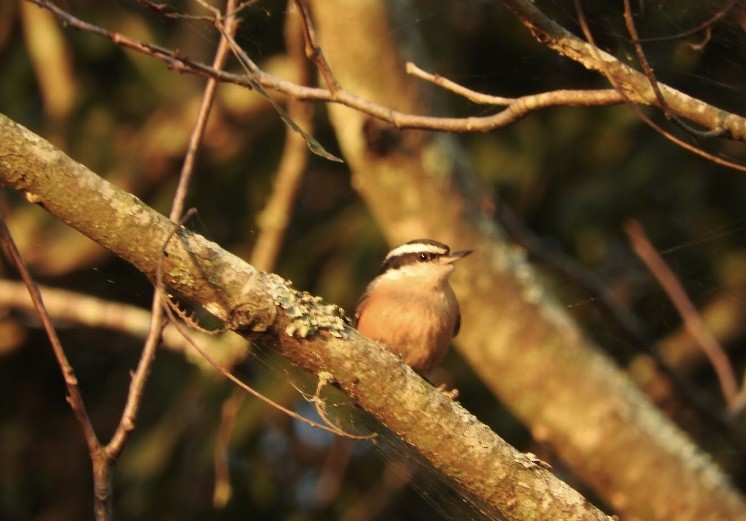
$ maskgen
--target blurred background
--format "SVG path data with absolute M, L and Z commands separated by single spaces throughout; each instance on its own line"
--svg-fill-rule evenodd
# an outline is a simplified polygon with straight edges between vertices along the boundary
M 550 250 L 573 258 L 640 318 L 654 338 L 680 356 L 678 370 L 715 405 L 722 403 L 713 373 L 681 329 L 681 321 L 667 297 L 633 253 L 622 228 L 629 218 L 639 219 L 742 375 L 746 334 L 746 175 L 717 165 L 677 147 L 647 127 L 629 108 L 558 108 L 541 111 L 495 133 L 459 136 L 489 196 L 499 199 Z M 429 472 L 393 441 L 383 452 L 364 443 L 344 444 L 305 428 L 256 400 L 237 401 L 233 387 L 174 343 L 159 352 L 149 381 L 138 426 L 115 472 L 115 510 L 119 519 L 432 519 L 439 507 L 426 499 L 428 486 L 406 487 L 408 475 Z M 4 0 L 0 7 L 0 112 L 39 134 L 95 172 L 167 214 L 206 80 L 173 71 L 154 59 L 121 48 L 97 36 L 63 28 L 49 13 L 27 2 Z M 60 371 L 34 314 L 10 303 L 17 286 L 0 287 L 0 449 L 0 520 L 92 519 L 90 463 L 80 431 L 67 403 Z M 286 129 L 270 104 L 254 93 L 232 85 L 219 86 L 187 203 L 199 214 L 186 225 L 248 261 L 257 238 L 259 225 L 282 155 Z M 432 71 L 481 92 L 509 97 L 564 88 L 605 88 L 599 77 L 540 45 L 501 3 L 487 0 L 411 1 L 412 15 L 394 31 L 420 33 L 431 56 Z M 351 184 L 346 166 L 310 155 L 300 190 L 274 271 L 351 313 L 357 299 L 389 248 Z M 660 81 L 730 112 L 746 115 L 746 6 L 737 1 L 727 17 L 715 17 L 729 2 L 652 1 L 638 4 L 637 30 Z M 3 214 L 39 284 L 148 310 L 153 289 L 144 275 L 9 190 Z M 576 281 L 539 262 L 543 280 L 585 330 L 640 382 L 644 389 L 725 468 L 740 488 L 746 486 L 745 454 L 650 373 L 649 361 Z M 62 317 L 55 324 L 75 369 L 94 424 L 104 440 L 117 424 L 143 339 L 136 334 Z M 61 5 L 78 18 L 141 41 L 158 44 L 209 64 L 219 35 L 203 20 L 165 18 L 133 0 L 74 0 Z M 234 337 L 209 340 L 242 379 L 275 399 L 309 415 L 315 414 L 295 388 L 312 393 L 315 383 L 271 354 L 251 351 Z M 297 73 L 286 53 L 283 0 L 259 0 L 246 7 L 236 40 L 264 70 L 291 80 Z M 443 366 L 444 378 L 460 390 L 463 405 L 515 446 L 559 465 L 558 475 L 582 488 L 490 395 L 453 352 Z M 586 15 L 598 45 L 633 64 L 634 53 L 618 1 L 586 2 Z M 226 452 L 232 493 L 225 504 L 215 498 L 214 452 L 226 414 L 235 421 Z M 743 143 L 685 138 L 717 155 L 746 163 Z M 323 105 L 315 105 L 313 134 L 331 153 L 340 154 Z M 494 111 L 443 92 L 442 115 L 484 115 Z M 545 1 L 541 8 L 570 30 L 579 31 L 572 1 Z M 196 1 L 169 2 L 178 13 L 206 14 Z M 0 277 L 16 282 L 16 271 L 3 259 Z M 74 309 L 77 297 L 61 295 Z

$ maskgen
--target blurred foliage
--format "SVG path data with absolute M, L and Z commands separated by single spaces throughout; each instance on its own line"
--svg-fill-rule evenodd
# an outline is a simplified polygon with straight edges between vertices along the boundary
M 723 297 L 743 312 L 745 297 L 746 177 L 691 155 L 657 135 L 625 107 L 605 108 L 558 108 L 534 114 L 513 126 L 491 134 L 461 136 L 488 193 L 517 212 L 548 245 L 581 261 L 642 317 L 656 337 L 664 337 L 679 328 L 679 320 L 665 296 L 633 256 L 621 229 L 627 218 L 639 219 L 700 307 Z M 241 409 L 229 453 L 234 497 L 223 510 L 212 508 L 213 471 L 212 456 L 222 403 L 232 387 L 175 355 L 161 352 L 153 369 L 137 429 L 115 473 L 115 506 L 119 519 L 336 519 L 379 496 L 377 519 L 430 519 L 433 512 L 416 495 L 388 483 L 384 470 L 392 460 L 355 448 L 336 500 L 314 508 L 314 489 L 329 462 L 330 442 L 316 443 L 283 416 L 249 399 Z M 169 71 L 163 64 L 88 34 L 66 30 L 36 7 L 11 1 L 0 5 L 0 111 L 55 143 L 75 159 L 167 213 L 205 80 Z M 0 354 L 0 377 L 5 391 L 0 398 L 0 519 L 90 519 L 91 472 L 81 434 L 66 403 L 59 371 L 33 316 L 3 310 L 2 321 L 22 324 L 27 332 Z M 604 87 L 604 80 L 539 45 L 500 3 L 481 0 L 417 1 L 415 18 L 399 22 L 393 32 L 421 31 L 432 57 L 430 69 L 476 90 L 510 96 L 556 89 Z M 253 93 L 223 85 L 212 114 L 188 203 L 200 211 L 189 226 L 247 259 L 257 236 L 256 218 L 265 203 L 281 153 L 285 129 L 270 106 Z M 276 272 L 350 310 L 388 248 L 341 166 L 312 156 Z M 709 30 L 676 37 L 707 19 L 728 2 L 642 1 L 636 19 L 641 38 L 669 38 L 644 44 L 659 79 L 729 111 L 746 115 L 744 14 L 725 17 Z M 151 288 L 141 274 L 12 194 L 8 220 L 35 274 L 46 283 L 147 307 Z M 61 323 L 62 339 L 76 369 L 94 422 L 104 439 L 117 423 L 141 341 Z M 217 40 L 215 31 L 203 21 L 164 19 L 133 1 L 79 1 L 64 4 L 78 18 L 209 62 Z M 237 40 L 262 67 L 284 76 L 291 67 L 285 58 L 282 32 L 285 4 L 277 0 L 260 0 L 247 7 Z M 454 353 L 443 368 L 444 378 L 460 389 L 464 405 L 520 449 L 540 452 L 528 435 L 481 386 Z M 623 364 L 638 354 L 573 281 L 547 277 L 547 283 L 587 330 Z M 270 356 L 252 357 L 236 370 L 243 378 L 276 399 L 308 408 L 286 380 L 302 384 L 304 377 Z M 584 2 L 592 30 L 604 48 L 633 63 L 634 52 L 624 28 L 620 2 Z M 745 486 L 743 458 L 679 411 L 679 418 Z M 569 28 L 578 31 L 573 2 L 548 0 L 539 4 Z M 459 115 L 485 114 L 490 111 L 443 92 L 442 112 Z M 743 145 L 717 140 L 701 144 L 718 154 L 746 161 Z M 338 149 L 320 105 L 314 135 L 334 154 Z M 728 343 L 736 367 L 743 367 L 743 327 Z M 693 377 L 717 399 L 712 373 L 704 366 Z M 196 2 L 173 2 L 180 12 L 203 14 Z M 683 132 L 653 114 L 653 118 L 680 137 Z M 15 271 L 2 264 L 2 276 L 15 277 Z

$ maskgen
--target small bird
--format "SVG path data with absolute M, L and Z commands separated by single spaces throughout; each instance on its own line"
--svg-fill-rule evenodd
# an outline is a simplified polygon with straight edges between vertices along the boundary
M 454 268 L 453 263 L 470 254 L 472 250 L 451 251 L 445 244 L 430 239 L 418 239 L 406 243 L 395 248 L 388 253 L 377 276 L 371 281 L 356 307 L 355 322 L 357 329 L 366 336 L 384 345 L 422 376 L 426 376 L 440 363 L 446 353 L 452 338 L 458 333 L 460 326 L 460 312 L 458 302 L 448 280 Z

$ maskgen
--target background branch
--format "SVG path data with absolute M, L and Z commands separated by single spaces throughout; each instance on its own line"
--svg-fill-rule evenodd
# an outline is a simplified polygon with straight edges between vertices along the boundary
M 278 258 L 301 186 L 309 155 L 304 136 L 286 127 L 282 158 L 273 179 L 273 189 L 263 209 L 257 218 L 259 233 L 251 253 L 250 263 L 261 271 L 274 271 Z M 212 503 L 219 508 L 225 506 L 232 496 L 232 487 L 228 470 L 229 446 L 236 419 L 247 394 L 238 388 L 223 402 L 221 421 L 216 441 L 215 454 L 215 485 Z M 304 41 L 304 26 L 307 39 L 310 23 L 305 17 L 308 13 L 299 11 L 303 7 L 295 0 L 289 0 L 284 33 L 289 56 L 297 72 L 297 82 L 302 85 L 312 84 L 312 74 L 306 59 Z M 306 133 L 312 134 L 312 108 L 305 103 L 289 98 L 286 109 L 290 118 Z
M 631 221 L 624 227 L 635 252 L 653 274 L 667 294 L 683 319 L 684 325 L 691 335 L 695 338 L 710 361 L 718 377 L 723 396 L 729 408 L 732 412 L 739 391 L 737 381 L 731 365 L 725 352 L 705 326 L 700 316 L 679 281 L 650 243 L 641 225 L 635 221 Z
M 575 324 L 539 281 L 522 253 L 504 242 L 501 230 L 482 210 L 484 197 L 474 173 L 458 144 L 451 136 L 392 131 L 358 112 L 334 104 L 329 111 L 345 158 L 354 173 L 354 183 L 391 245 L 415 236 L 433 237 L 457 248 L 470 247 L 476 249 L 465 270 L 456 270 L 452 279 L 461 304 L 463 328 L 455 342 L 459 352 L 487 386 L 532 433 L 538 441 L 550 445 L 583 480 L 622 514 L 647 519 L 669 520 L 673 503 L 679 520 L 729 517 L 746 518 L 746 507 L 727 481 L 702 472 L 708 458 L 697 451 L 690 439 L 648 402 L 626 376 Z M 382 6 L 362 5 L 352 0 L 327 1 L 314 5 L 316 26 L 328 60 L 340 83 L 383 105 L 406 112 L 427 112 L 427 96 L 404 72 L 403 60 L 425 63 L 416 45 L 380 37 L 392 34 L 392 28 L 412 17 L 411 13 L 397 12 L 401 19 L 394 19 Z M 377 43 L 368 47 L 344 45 L 353 36 Z M 638 470 L 653 465 L 657 474 L 649 480 L 640 480 Z M 728 514 L 716 510 L 727 504 Z M 381 148 L 382 135 L 388 146 Z
M 26 267 L 24 262 L 3 217 L 0 215 L 0 239 L 19 273 L 26 287 L 36 312 L 42 323 L 44 329 L 60 368 L 67 391 L 67 399 L 80 426 L 93 464 L 94 472 L 94 512 L 97 520 L 104 521 L 111 519 L 112 515 L 112 510 L 110 498 L 110 475 L 105 471 L 109 464 L 106 452 L 100 443 L 89 417 L 78 385 L 78 381 L 73 368 L 69 361 L 45 307 L 41 293 Z
M 148 334 L 151 313 L 143 308 L 102 299 L 79 293 L 45 286 L 38 286 L 44 297 L 45 308 L 53 321 L 94 328 L 108 329 L 143 340 Z M 193 335 L 209 354 L 223 366 L 231 366 L 245 358 L 247 351 L 246 341 L 233 334 L 217 337 L 194 331 Z M 34 311 L 33 303 L 23 285 L 17 282 L 0 279 L 0 308 L 30 312 Z M 206 368 L 205 362 L 201 358 L 191 354 L 189 345 L 177 331 L 166 326 L 162 338 L 164 347 L 181 354 Z
M 194 61 L 183 55 L 152 44 L 138 42 L 127 37 L 79 20 L 46 0 L 27 0 L 50 10 L 63 22 L 71 28 L 88 32 L 109 39 L 118 45 L 147 55 L 162 61 L 176 71 L 194 73 L 251 88 L 252 80 L 265 89 L 273 90 L 303 101 L 325 101 L 347 106 L 401 129 L 418 129 L 451 132 L 487 132 L 510 125 L 536 110 L 560 104 L 578 104 L 578 95 L 566 91 L 549 92 L 538 102 L 532 98 L 524 104 L 516 104 L 513 110 L 505 110 L 493 115 L 461 118 L 424 116 L 375 103 L 370 98 L 341 88 L 333 93 L 327 89 L 302 86 L 279 78 L 259 69 L 248 79 L 246 75 L 223 72 Z M 602 70 L 590 47 L 544 16 L 532 3 L 519 0 L 505 0 L 505 4 L 543 41 L 550 47 L 594 70 Z M 723 129 L 730 139 L 746 142 L 746 119 L 701 101 L 662 84 L 661 89 L 673 113 L 712 130 Z M 650 87 L 644 75 L 626 66 L 608 54 L 602 52 L 603 59 L 613 66 L 619 83 L 626 86 L 623 92 L 632 102 L 647 105 L 655 104 L 655 97 L 646 95 Z M 583 105 L 594 106 L 598 104 L 591 97 Z M 602 98 L 601 104 L 606 106 L 610 102 Z M 562 101 L 565 95 L 569 96 L 570 100 Z M 618 104 L 616 99 L 610 103 Z
M 657 105 L 656 97 L 650 86 L 648 78 L 643 74 L 629 67 L 610 54 L 603 51 L 591 43 L 582 41 L 566 29 L 549 18 L 533 3 L 527 0 L 503 0 L 503 2 L 532 33 L 534 37 L 548 47 L 573 60 L 591 69 L 606 75 L 632 103 L 644 105 Z M 722 130 L 732 139 L 742 141 L 746 140 L 746 120 L 740 116 L 720 111 L 708 105 L 664 84 L 657 85 L 672 114 L 676 115 L 698 124 L 710 130 Z

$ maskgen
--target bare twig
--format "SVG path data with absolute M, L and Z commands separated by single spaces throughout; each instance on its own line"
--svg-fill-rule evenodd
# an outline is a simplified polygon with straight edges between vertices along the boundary
M 132 379 L 126 405 L 116 431 L 107 445 L 106 450 L 112 462 L 121 454 L 130 432 L 134 429 L 134 423 L 139 407 L 143 390 L 163 329 L 166 324 L 161 306 L 162 290 L 160 286 L 156 285 L 152 307 L 151 324 L 137 368 Z M 195 157 L 205 129 L 217 82 L 211 78 L 206 86 L 197 120 L 191 136 L 169 217 L 172 221 L 179 222 L 183 211 L 184 203 L 192 176 Z M 227 56 L 227 45 L 221 41 L 212 67 L 220 67 Z M 233 19 L 229 19 L 230 28 L 234 29 L 235 25 Z
M 624 103 L 625 98 L 615 89 L 565 90 L 552 91 L 531 95 L 527 95 L 516 98 L 509 98 L 489 95 L 474 91 L 442 76 L 427 72 L 409 61 L 406 65 L 406 73 L 430 82 L 467 99 L 475 103 L 488 105 L 505 106 L 517 114 L 521 113 L 525 114 L 540 108 L 547 108 L 555 106 L 604 106 Z
M 726 354 L 722 348 L 706 327 L 678 279 L 655 250 L 649 241 L 641 225 L 636 221 L 629 221 L 625 228 L 633 249 L 655 277 L 670 299 L 681 316 L 685 327 L 688 331 L 697 341 L 712 365 L 718 378 L 723 396 L 729 409 L 732 409 L 739 392 L 735 374 Z
M 288 95 L 298 100 L 332 102 L 349 107 L 401 129 L 407 128 L 451 132 L 488 132 L 513 124 L 533 111 L 560 105 L 600 106 L 619 103 L 587 97 L 579 100 L 576 91 L 566 90 L 544 93 L 549 99 L 541 94 L 522 97 L 510 108 L 488 116 L 457 118 L 424 116 L 400 112 L 358 96 L 341 88 L 335 92 L 322 88 L 301 86 L 269 74 L 257 68 L 253 73 L 253 77 L 246 74 L 234 74 L 216 70 L 204 64 L 194 61 L 180 53 L 156 45 L 135 41 L 125 36 L 82 21 L 62 10 L 47 0 L 27 0 L 50 10 L 67 26 L 106 38 L 123 47 L 148 55 L 165 63 L 174 70 L 216 78 L 223 81 L 251 88 L 255 85 Z M 666 97 L 674 94 L 680 102 L 674 109 L 679 115 L 714 130 L 725 129 L 727 137 L 741 141 L 746 140 L 746 124 L 743 118 L 688 96 L 665 86 Z M 744 166 L 711 156 L 706 156 L 721 165 L 741 170 L 746 170 Z M 640 104 L 652 103 L 640 92 L 636 92 L 633 101 Z M 525 8 L 527 4 L 511 0 L 511 9 L 520 3 L 520 8 Z M 686 146 L 681 140 L 673 141 L 679 145 Z M 613 61 L 616 67 L 624 67 L 617 61 Z M 522 21 L 527 22 L 521 12 Z M 629 70 L 628 75 L 636 72 Z M 631 89 L 626 96 L 631 96 Z
M 251 262 L 257 268 L 264 271 L 272 271 L 276 263 L 286 232 L 308 160 L 308 148 L 302 136 L 288 128 L 281 161 L 274 178 L 273 190 L 263 210 L 257 220 L 259 235 L 252 251 Z M 247 395 L 240 389 L 236 389 L 232 395 L 225 400 L 214 454 L 215 482 L 213 501 L 216 506 L 223 506 L 230 498 L 232 491 L 228 471 L 228 445 L 240 405 Z M 310 84 L 312 80 L 312 72 L 305 58 L 301 20 L 298 11 L 290 9 L 294 0 L 289 0 L 289 8 L 285 23 L 285 37 L 288 53 L 297 70 L 298 82 L 302 85 Z M 306 132 L 312 132 L 312 107 L 289 97 L 287 107 L 288 115 Z
M 581 0 L 574 0 L 580 26 L 590 46 L 590 51 L 594 56 L 599 68 L 606 78 L 619 92 L 623 94 L 628 104 L 639 118 L 665 138 L 685 149 L 716 164 L 741 171 L 746 173 L 746 165 L 735 163 L 716 156 L 696 146 L 691 145 L 668 132 L 646 115 L 623 88 L 608 64 L 601 56 L 600 51 L 591 32 L 583 11 Z M 712 129 L 719 135 L 721 129 L 726 129 L 721 124 Z
M 318 43 L 315 30 L 312 21 L 312 17 L 306 0 L 294 0 L 302 19 L 303 23 L 303 29 L 306 42 L 305 50 L 306 56 L 314 62 L 323 77 L 328 89 L 333 93 L 340 91 L 340 86 L 333 74 L 329 65 Z
M 108 466 L 108 456 L 102 446 L 96 434 L 87 412 L 83 399 L 78 386 L 78 381 L 73 368 L 67 357 L 44 305 L 43 299 L 38 287 L 28 270 L 8 228 L 4 218 L 0 214 L 0 238 L 27 288 L 35 309 L 41 321 L 61 370 L 68 394 L 67 399 L 82 430 L 93 466 L 94 484 L 94 510 L 97 521 L 109 521 L 112 517 L 112 512 L 110 498 L 110 487 L 111 475 L 107 472 Z
M 197 119 L 193 128 L 188 147 L 182 167 L 169 218 L 174 222 L 179 222 L 182 218 L 185 201 L 194 170 L 196 155 L 203 137 L 210 111 L 214 101 L 218 80 L 210 76 L 205 87 Z M 232 14 L 236 8 L 236 0 L 227 0 L 225 21 L 222 27 L 223 31 L 212 64 L 213 69 L 219 70 L 223 67 L 231 47 L 229 40 L 236 31 L 238 24 L 238 19 Z M 156 283 L 152 309 L 151 333 L 158 329 L 158 337 L 164 326 L 162 301 L 170 305 L 170 301 L 163 291 L 159 272 L 159 279 Z M 177 320 L 173 315 L 170 308 L 166 305 L 166 310 L 174 326 L 190 344 L 196 345 L 192 338 L 184 334 Z M 217 364 L 203 351 L 199 351 L 203 358 L 209 361 L 213 365 Z M 159 261 L 159 270 L 161 265 Z
M 94 471 L 94 485 L 97 492 L 104 488 L 109 510 L 111 510 L 111 476 L 112 465 L 121 454 L 134 427 L 141 402 L 145 384 L 147 380 L 163 330 L 166 325 L 161 304 L 164 294 L 161 286 L 156 284 L 151 309 L 150 328 L 137 367 L 132 377 L 126 403 L 116 429 L 110 440 L 104 448 L 107 459 L 100 472 Z M 197 121 L 193 130 L 170 213 L 170 219 L 175 222 L 180 221 L 189 185 L 191 180 L 196 153 L 203 135 L 217 83 L 211 77 L 205 90 Z M 227 48 L 224 44 L 219 46 L 213 66 L 219 69 L 227 55 Z M 230 27 L 234 28 L 234 20 L 229 20 Z
M 143 392 L 161 335 L 162 331 L 166 324 L 159 312 L 153 306 L 152 310 L 150 326 L 137 367 L 132 376 L 125 406 L 118 425 L 111 439 L 105 447 L 111 465 L 120 456 L 132 430 L 134 430 L 136 418 L 138 414 Z M 160 291 L 156 289 L 156 294 Z
M 724 18 L 736 5 L 740 0 L 731 0 L 730 2 L 708 19 L 702 22 L 690 29 L 681 32 L 666 36 L 654 37 L 648 37 L 638 40 L 642 43 L 667 41 L 679 39 L 696 34 L 703 31 L 711 31 L 713 25 Z
M 249 56 L 237 43 L 231 34 L 227 32 L 223 23 L 222 17 L 218 11 L 203 0 L 196 0 L 200 5 L 214 13 L 213 24 L 221 35 L 228 43 L 234 55 L 245 72 L 245 77 L 250 87 L 266 100 L 273 108 L 287 126 L 304 138 L 309 149 L 314 153 L 331 161 L 343 163 L 342 159 L 330 153 L 312 136 L 303 130 L 276 101 L 271 98 L 257 78 L 262 72 Z
M 201 143 L 215 96 L 218 80 L 212 77 L 208 79 L 204 90 L 197 119 L 193 128 L 186 154 L 183 162 L 178 186 L 173 200 L 170 219 L 175 222 L 179 221 L 183 212 L 184 204 L 193 173 L 197 152 Z M 230 45 L 225 37 L 221 37 L 212 64 L 213 69 L 220 70 L 223 66 L 230 51 Z M 238 19 L 232 15 L 235 8 L 235 0 L 227 0 L 224 29 L 227 35 L 234 35 L 238 25 Z
M 412 62 L 407 62 L 405 66 L 408 74 L 432 83 L 442 88 L 467 99 L 473 103 L 491 105 L 508 106 L 516 101 L 516 98 L 509 98 L 489 95 L 472 90 L 442 76 L 425 71 Z M 617 92 L 611 89 L 619 98 L 619 104 L 624 101 Z
M 708 132 L 704 132 L 693 128 L 676 116 L 672 114 L 669 105 L 661 91 L 659 83 L 643 49 L 640 40 L 634 21 L 634 17 L 631 9 L 630 0 L 624 0 L 624 18 L 627 29 L 632 39 L 632 43 L 639 62 L 644 74 L 648 78 L 649 82 L 659 106 L 663 112 L 664 116 L 678 125 L 687 132 L 698 138 L 712 138 L 721 136 L 724 132 L 724 129 L 715 129 Z
M 660 107 L 667 119 L 671 119 L 672 116 L 668 105 L 661 91 L 653 69 L 648 60 L 640 43 L 638 33 L 634 22 L 633 15 L 630 4 L 630 0 L 623 0 L 624 8 L 624 18 L 627 29 L 632 39 L 633 46 L 643 72 L 649 81 Z

